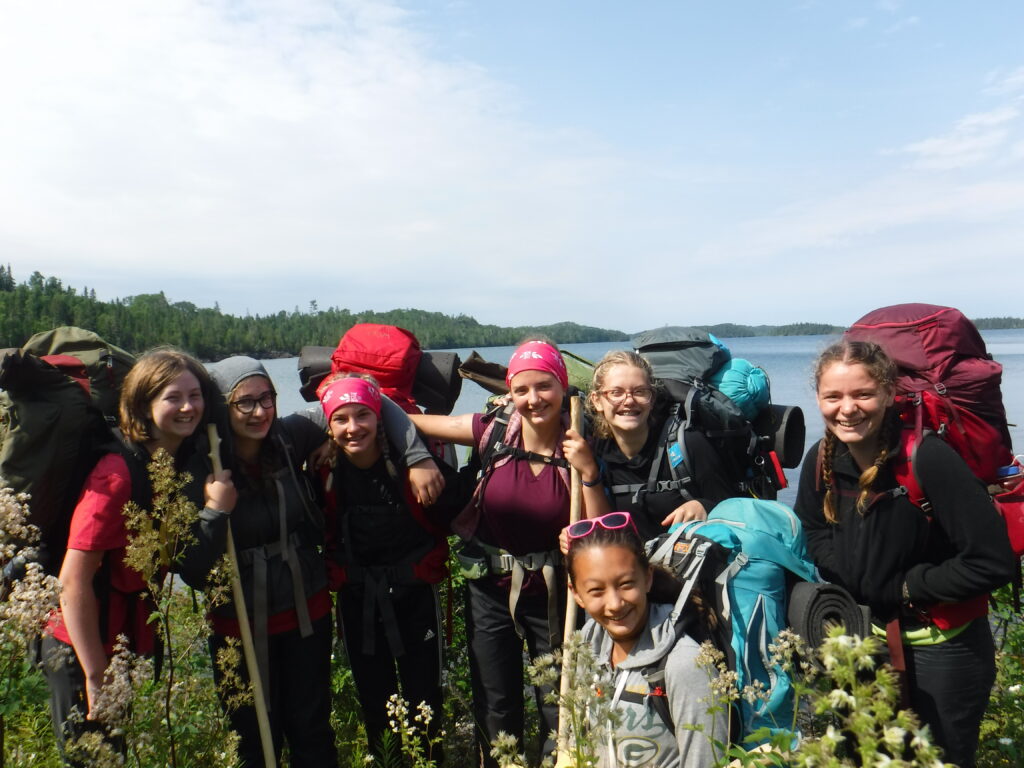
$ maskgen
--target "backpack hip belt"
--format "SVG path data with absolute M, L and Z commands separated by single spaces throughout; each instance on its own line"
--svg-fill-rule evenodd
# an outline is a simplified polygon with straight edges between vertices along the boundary
M 284 488 L 279 476 L 275 476 L 278 504 L 278 515 L 280 523 L 280 537 L 277 541 L 243 550 L 238 556 L 240 565 L 251 564 L 253 569 L 252 586 L 254 639 L 258 664 L 264 680 L 269 681 L 269 639 L 267 630 L 269 617 L 267 584 L 268 562 L 271 558 L 278 557 L 289 566 L 293 593 L 293 599 L 301 637 L 311 637 L 313 630 L 297 547 L 303 543 L 303 537 L 299 529 L 288 534 L 286 527 L 287 523 Z M 268 711 L 270 707 L 268 690 L 266 694 Z
M 565 563 L 560 550 L 532 552 L 522 555 L 515 555 L 505 550 L 485 543 L 474 537 L 466 546 L 456 553 L 463 574 L 467 579 L 474 580 L 490 575 L 497 576 L 511 575 L 510 589 L 508 602 L 510 615 L 517 633 L 521 639 L 525 635 L 516 617 L 516 610 L 527 572 L 541 572 L 547 592 L 548 634 L 552 647 L 558 645 L 560 634 L 558 630 L 557 569 Z M 467 551 L 472 547 L 478 548 L 480 555 Z

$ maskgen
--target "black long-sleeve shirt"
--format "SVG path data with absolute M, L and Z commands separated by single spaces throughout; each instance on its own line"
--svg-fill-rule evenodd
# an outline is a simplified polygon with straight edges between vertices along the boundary
M 833 463 L 834 498 L 837 509 L 837 524 L 826 522 L 823 510 L 825 485 L 817 476 L 819 444 L 813 445 L 804 458 L 795 509 L 803 524 L 809 551 L 825 578 L 845 586 L 860 603 L 868 604 L 877 620 L 886 621 L 899 613 L 904 580 L 913 605 L 924 607 L 937 602 L 958 602 L 990 592 L 1010 581 L 1018 562 L 1010 548 L 1005 526 L 984 486 L 949 445 L 936 436 L 927 435 L 918 446 L 916 465 L 920 486 L 932 506 L 930 517 L 906 496 L 881 495 L 862 515 L 856 509 L 860 471 L 845 445 L 837 442 Z M 890 462 L 881 468 L 873 490 L 884 491 L 898 487 Z

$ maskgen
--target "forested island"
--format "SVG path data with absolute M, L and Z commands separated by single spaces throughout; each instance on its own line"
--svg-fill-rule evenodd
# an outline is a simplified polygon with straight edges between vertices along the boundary
M 0 266 L 0 347 L 20 347 L 32 334 L 66 324 L 84 327 L 134 353 L 162 343 L 174 344 L 208 361 L 236 353 L 262 358 L 297 355 L 303 345 L 333 346 L 347 329 L 358 322 L 372 322 L 397 325 L 413 332 L 425 349 L 441 349 L 515 345 L 530 333 L 541 333 L 558 343 L 628 341 L 629 333 L 565 322 L 552 325 L 505 327 L 478 323 L 473 317 L 410 309 L 356 312 L 334 307 L 320 311 L 312 301 L 309 311 L 281 311 L 275 314 L 236 316 L 224 313 L 218 308 L 200 308 L 189 302 L 170 302 L 162 292 L 106 301 L 97 300 L 94 289 L 80 290 L 64 285 L 60 279 L 35 272 L 24 282 L 17 284 L 9 266 Z M 815 323 L 798 323 L 780 326 L 725 324 L 700 326 L 721 337 L 776 336 L 828 334 L 843 330 L 839 326 Z M 974 321 L 982 329 L 1024 327 L 1023 318 L 985 318 Z

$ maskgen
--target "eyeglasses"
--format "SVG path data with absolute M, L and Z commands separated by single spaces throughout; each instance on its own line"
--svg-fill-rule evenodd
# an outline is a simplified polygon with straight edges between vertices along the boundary
M 599 526 L 607 530 L 615 530 L 624 528 L 628 526 L 632 528 L 633 532 L 639 537 L 639 533 L 629 512 L 621 511 L 615 511 L 596 518 L 584 519 L 571 524 L 567 529 L 567 537 L 570 542 L 588 536 Z
M 613 405 L 618 405 L 625 401 L 627 396 L 632 397 L 635 402 L 640 405 L 646 405 L 652 401 L 654 394 L 653 388 L 647 387 L 638 387 L 631 390 L 616 388 L 601 390 L 597 393 L 604 397 Z
M 264 411 L 272 410 L 276 404 L 276 392 L 268 391 L 256 398 L 248 397 L 233 401 L 229 404 L 241 413 L 247 415 L 252 413 L 258 404 Z

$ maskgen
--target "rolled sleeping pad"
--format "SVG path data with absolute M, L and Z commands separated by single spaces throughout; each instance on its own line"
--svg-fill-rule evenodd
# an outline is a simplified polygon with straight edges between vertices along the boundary
M 796 583 L 790 591 L 787 615 L 790 626 L 812 649 L 820 646 L 832 626 L 842 624 L 848 634 L 854 634 L 864 637 L 870 634 L 870 622 L 866 612 L 843 587 L 834 584 L 802 581 Z
M 423 351 L 418 367 L 413 387 L 413 396 L 417 404 L 429 413 L 447 415 L 451 413 L 461 392 L 462 378 L 459 373 L 461 362 L 459 355 L 453 352 L 441 352 Z
M 336 347 L 307 345 L 301 348 L 297 364 L 300 381 L 300 393 L 307 402 L 316 402 L 318 398 L 316 392 L 319 385 L 330 372 L 332 363 L 331 356 Z
M 803 458 L 806 435 L 805 419 L 802 410 L 799 406 L 787 406 L 773 404 L 761 411 L 753 422 L 754 429 L 758 435 L 769 438 L 769 446 L 776 454 L 782 466 L 789 469 L 798 467 Z

